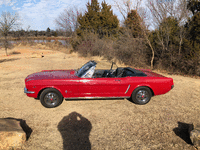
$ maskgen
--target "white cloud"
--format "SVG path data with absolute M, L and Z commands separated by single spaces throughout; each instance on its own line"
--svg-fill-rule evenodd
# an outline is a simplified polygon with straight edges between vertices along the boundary
M 9 6 L 13 6 L 16 2 L 16 0 L 0 0 L 0 6 L 4 4 L 4 5 Z
M 60 13 L 64 11 L 64 9 L 67 9 L 71 7 L 76 7 L 81 8 L 85 7 L 87 0 L 81 1 L 83 0 L 71 0 L 73 1 L 67 0 L 42 0 L 36 4 L 32 3 L 34 1 L 32 0 L 26 0 L 27 3 L 24 4 L 22 8 L 19 12 L 20 15 L 23 20 L 24 27 L 28 25 L 32 26 L 31 27 L 30 29 L 44 30 L 46 30 L 47 27 L 54 28 L 55 28 L 55 20 L 60 14 Z
M 22 8 L 19 12 L 19 13 L 22 19 L 23 17 L 23 26 L 31 25 L 31 28 L 39 30 L 46 30 L 47 27 L 50 27 L 50 29 L 55 27 L 54 20 L 60 13 L 62 10 L 63 12 L 62 7 L 70 6 L 68 5 L 70 4 L 65 1 L 63 4 L 62 1 L 58 1 L 52 0 L 50 1 L 46 0 L 42 0 L 36 4 L 30 2 L 32 2 L 31 0 L 27 0 L 25 4 L 24 4 Z
M 31 3 L 33 0 L 26 0 L 26 1 L 24 1 L 24 3 Z M 34 0 L 34 1 L 36 1 Z
M 23 3 L 25 4 L 21 7 L 28 7 L 34 4 L 35 3 Z
M 16 2 L 17 4 L 17 0 L 12 0 L 12 3 L 11 1 L 9 6 L 11 6 L 15 5 Z
M 18 7 L 13 6 L 12 9 L 15 10 L 20 10 L 20 8 Z

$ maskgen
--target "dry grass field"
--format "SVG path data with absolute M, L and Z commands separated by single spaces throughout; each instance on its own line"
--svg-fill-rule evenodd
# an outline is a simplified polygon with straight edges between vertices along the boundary
M 99 63 L 98 68 L 110 68 L 111 63 L 98 57 L 88 58 L 83 58 L 74 53 L 68 54 L 56 51 L 38 49 L 34 49 L 30 47 L 15 47 L 11 52 L 16 51 L 21 53 L 5 56 L 5 51 L 1 49 L 0 54 L 0 118 L 5 118 L 9 117 L 26 120 L 27 125 L 33 130 L 30 136 L 21 149 L 28 150 L 71 150 L 86 149 L 99 150 L 103 149 L 108 150 L 124 149 L 137 150 L 196 150 L 191 144 L 187 130 L 189 124 L 194 123 L 199 123 L 200 119 L 200 79 L 198 79 L 176 75 L 163 74 L 166 76 L 174 78 L 175 87 L 168 94 L 153 97 L 147 105 L 137 105 L 125 99 L 121 100 L 71 100 L 65 101 L 58 107 L 51 109 L 47 109 L 40 104 L 40 101 L 26 96 L 23 92 L 25 86 L 24 81 L 25 77 L 30 74 L 38 71 L 52 69 L 71 69 L 78 68 L 91 59 L 97 60 Z M 44 58 L 40 57 L 43 52 Z

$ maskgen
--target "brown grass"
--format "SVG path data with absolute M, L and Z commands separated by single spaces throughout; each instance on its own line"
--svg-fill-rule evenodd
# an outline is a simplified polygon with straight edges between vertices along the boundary
M 43 70 L 54 69 L 67 69 L 78 68 L 92 58 L 79 57 L 76 53 L 66 54 L 60 52 L 44 50 L 34 48 L 22 47 L 18 47 L 14 49 L 22 54 L 9 56 L 12 58 L 22 58 L 18 60 L 5 62 L 0 64 L 0 91 L 1 95 L 0 104 L 0 117 L 3 118 L 11 117 L 25 120 L 27 124 L 33 131 L 29 139 L 22 148 L 28 150 L 32 150 L 36 149 L 41 150 L 46 149 L 50 150 L 73 149 L 85 148 L 86 149 L 129 149 L 133 150 L 137 149 L 142 150 L 164 149 L 169 150 L 195 150 L 188 139 L 187 124 L 198 123 L 200 119 L 199 115 L 200 109 L 200 80 L 183 76 L 163 74 L 174 79 L 175 87 L 168 94 L 153 97 L 148 104 L 143 106 L 135 104 L 127 100 L 96 100 L 64 101 L 62 105 L 53 109 L 48 109 L 43 107 L 38 100 L 26 96 L 23 92 L 25 77 L 29 74 Z M 111 64 L 104 59 L 95 57 L 99 61 L 98 68 L 110 68 Z M 38 58 L 24 57 L 29 56 L 34 52 L 39 54 L 44 53 L 44 58 Z M 0 51 L 1 60 L 5 58 L 4 51 Z
M 24 41 L 13 45 L 19 47 L 23 46 L 27 46 L 35 49 L 39 49 L 54 50 L 62 52 L 68 54 L 68 53 L 72 53 L 73 51 L 73 50 L 70 46 L 66 46 L 62 45 L 62 43 L 56 40 L 53 42 L 46 42 L 46 43 L 44 42 L 38 43 L 31 41 Z

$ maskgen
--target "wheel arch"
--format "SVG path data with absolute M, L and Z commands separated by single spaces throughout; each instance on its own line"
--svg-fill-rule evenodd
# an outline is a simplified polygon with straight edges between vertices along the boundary
M 146 86 L 148 88 L 149 88 L 152 94 L 152 96 L 154 96 L 154 92 L 153 91 L 150 87 Z
M 58 90 L 61 94 L 63 96 L 61 92 L 58 88 L 54 87 L 42 87 L 44 88 L 40 89 L 40 91 L 39 91 L 36 99 L 39 99 L 42 92 L 46 89 L 50 88 Z
M 132 92 L 136 90 L 138 88 L 145 87 L 149 89 L 150 89 L 150 90 L 152 94 L 152 96 L 154 96 L 154 92 L 151 87 L 146 85 L 141 85 L 143 86 L 137 86 Z

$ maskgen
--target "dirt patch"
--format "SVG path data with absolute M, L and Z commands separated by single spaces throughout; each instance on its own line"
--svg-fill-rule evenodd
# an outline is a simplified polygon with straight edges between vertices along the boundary
M 75 53 L 67 54 L 56 51 L 44 50 L 26 47 L 17 47 L 12 49 L 21 53 L 17 55 L 5 56 L 4 51 L 0 51 L 0 60 L 5 59 L 17 59 L 13 61 L 9 61 L 0 64 L 0 92 L 1 96 L 0 101 L 0 118 L 5 118 L 10 117 L 23 119 L 32 130 L 31 135 L 23 148 L 27 150 L 40 149 L 56 150 L 67 149 L 78 149 L 82 147 L 86 149 L 143 149 L 148 150 L 152 149 L 195 150 L 185 135 L 185 131 L 180 128 L 180 123 L 185 124 L 198 123 L 200 119 L 199 115 L 200 109 L 200 80 L 183 76 L 163 74 L 174 79 L 175 86 L 173 90 L 163 95 L 153 97 L 149 103 L 143 106 L 134 104 L 126 99 L 122 100 L 88 100 L 64 101 L 59 107 L 52 109 L 45 108 L 41 105 L 39 100 L 27 97 L 23 92 L 25 77 L 29 74 L 43 70 L 60 69 L 73 69 L 78 68 L 91 59 L 98 61 L 97 68 L 110 68 L 111 63 L 104 59 L 95 57 L 91 58 L 84 58 Z M 38 55 L 36 58 L 30 58 L 34 55 Z M 44 55 L 44 57 L 39 56 Z

